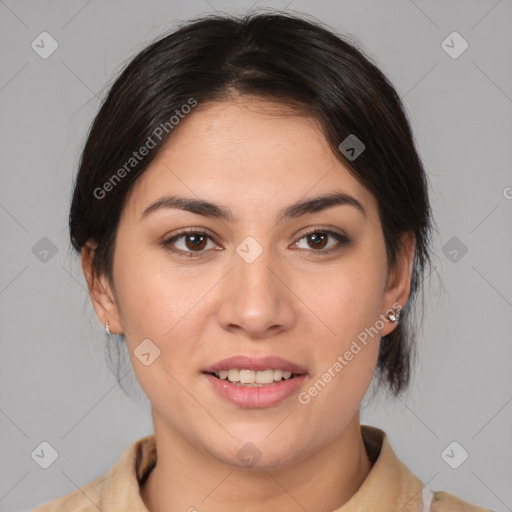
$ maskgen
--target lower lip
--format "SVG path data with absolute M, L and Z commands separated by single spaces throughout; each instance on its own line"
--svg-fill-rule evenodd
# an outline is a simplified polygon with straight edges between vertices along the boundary
M 210 374 L 204 374 L 205 376 L 219 394 L 228 401 L 240 407 L 247 408 L 263 408 L 272 406 L 277 404 L 289 396 L 301 386 L 307 375 L 297 375 L 296 377 L 265 386 L 257 387 L 248 387 L 238 386 L 229 382 L 228 380 L 222 380 Z

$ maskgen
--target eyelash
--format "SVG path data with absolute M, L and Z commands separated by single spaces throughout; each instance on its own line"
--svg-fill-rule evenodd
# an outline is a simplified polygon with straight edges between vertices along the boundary
M 162 242 L 162 246 L 171 252 L 183 257 L 200 257 L 206 251 L 184 251 L 172 248 L 172 244 L 186 235 L 192 235 L 190 234 L 205 236 L 212 241 L 214 241 L 210 235 L 203 231 L 192 229 L 183 230 Z M 321 255 L 330 254 L 340 249 L 344 246 L 349 244 L 350 240 L 345 235 L 326 229 L 312 228 L 304 233 L 296 243 L 313 234 L 326 234 L 337 240 L 338 244 L 326 250 L 320 250 L 311 249 L 312 253 L 316 255 Z

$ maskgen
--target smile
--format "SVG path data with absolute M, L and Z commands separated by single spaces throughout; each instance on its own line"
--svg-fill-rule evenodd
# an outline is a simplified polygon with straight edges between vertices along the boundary
M 267 385 L 292 378 L 298 374 L 294 374 L 290 371 L 279 369 L 269 369 L 256 371 L 248 369 L 230 369 L 212 373 L 218 378 L 240 385 L 253 386 L 260 386 Z

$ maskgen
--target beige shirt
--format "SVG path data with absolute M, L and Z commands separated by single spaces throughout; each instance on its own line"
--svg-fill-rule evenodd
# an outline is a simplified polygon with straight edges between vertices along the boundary
M 385 433 L 381 429 L 361 424 L 361 432 L 368 454 L 373 466 L 366 478 L 358 490 L 346 504 L 332 512 L 493 512 L 489 509 L 473 505 L 453 495 L 443 491 L 433 491 L 426 487 L 396 456 Z M 154 467 L 157 458 L 155 435 L 148 435 L 131 444 L 106 474 L 98 477 L 82 487 L 65 495 L 46 502 L 30 512 L 120 512 L 149 512 L 140 496 L 140 487 Z

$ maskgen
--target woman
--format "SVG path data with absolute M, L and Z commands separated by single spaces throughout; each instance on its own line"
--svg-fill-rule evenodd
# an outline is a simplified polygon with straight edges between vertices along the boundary
M 77 490 L 40 506 L 37 511 L 91 510 L 114 511 L 317 511 L 482 511 L 487 510 L 425 485 L 397 459 L 383 430 L 360 423 L 359 406 L 374 376 L 397 397 L 408 387 L 414 342 L 409 315 L 430 258 L 431 215 L 426 179 L 403 107 L 392 85 L 361 51 L 317 23 L 284 14 L 261 14 L 242 17 L 212 16 L 192 21 L 146 48 L 132 60 L 113 85 L 92 126 L 82 156 L 70 213 L 70 233 L 73 246 L 80 254 L 93 305 L 101 324 L 126 344 L 137 380 L 151 403 L 155 433 L 131 444 L 110 471 Z

